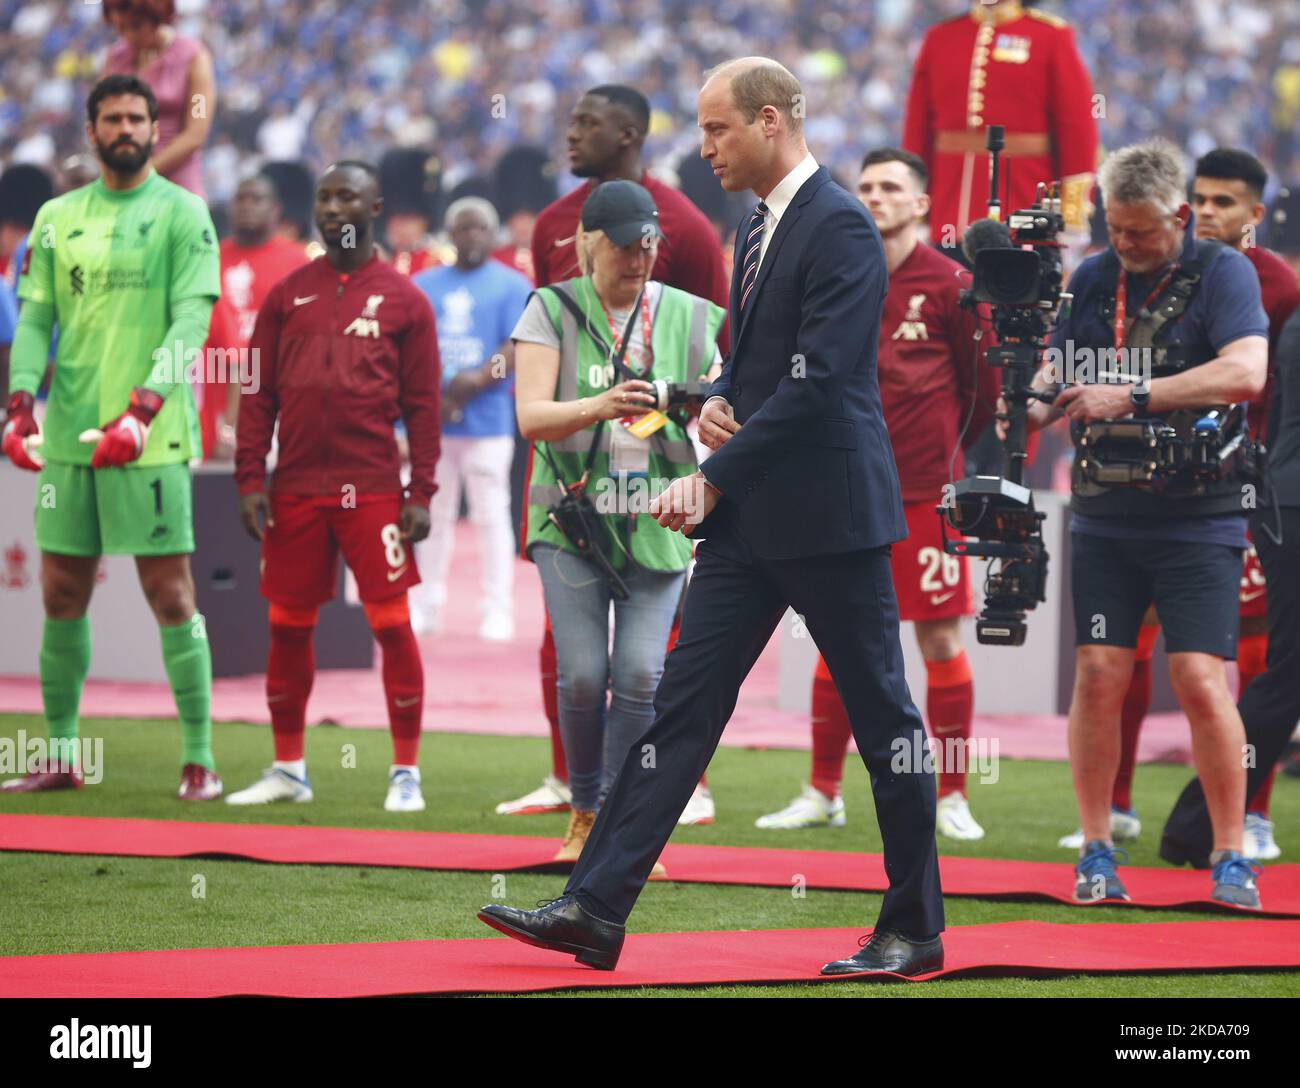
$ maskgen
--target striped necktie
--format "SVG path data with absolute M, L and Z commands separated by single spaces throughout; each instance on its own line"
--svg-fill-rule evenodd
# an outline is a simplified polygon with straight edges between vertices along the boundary
M 740 311 L 744 313 L 747 301 L 753 290 L 756 281 L 768 208 L 760 201 L 754 209 L 749 222 L 742 261 L 742 273 Z

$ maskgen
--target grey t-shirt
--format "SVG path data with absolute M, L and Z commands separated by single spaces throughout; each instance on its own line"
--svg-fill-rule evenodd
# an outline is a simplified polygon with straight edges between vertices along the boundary
M 541 298 L 534 292 L 511 335 L 514 341 L 539 344 L 556 349 L 560 348 L 560 337 Z M 627 366 L 638 374 L 644 372 L 648 357 L 645 348 L 642 324 L 639 319 L 633 322 L 633 331 L 624 361 Z M 611 332 L 608 321 L 603 316 L 593 320 L 593 328 L 597 337 L 607 345 L 612 344 L 615 337 Z M 646 294 L 652 316 L 656 310 L 662 290 L 662 284 L 652 280 L 647 283 Z M 610 308 L 610 315 L 620 334 L 627 325 L 631 309 L 618 310 Z M 714 363 L 721 360 L 720 351 L 714 346 Z M 580 291 L 590 291 L 589 285 L 581 287 Z
M 534 292 L 512 333 L 513 340 L 539 344 L 558 349 L 560 345 L 560 337 L 541 298 Z M 647 360 L 641 320 L 633 321 L 633 331 L 624 361 L 634 372 L 641 373 Z M 603 315 L 592 320 L 593 329 L 597 339 L 611 345 L 615 337 Z M 653 280 L 646 284 L 646 296 L 652 315 L 656 309 L 663 285 Z M 610 308 L 609 313 L 620 334 L 626 327 L 631 311 Z M 579 292 L 591 291 L 590 285 L 579 286 Z

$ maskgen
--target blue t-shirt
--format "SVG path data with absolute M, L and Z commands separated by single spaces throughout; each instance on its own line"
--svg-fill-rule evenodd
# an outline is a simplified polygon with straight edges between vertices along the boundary
M 3 279 L 0 279 L 0 344 L 11 344 L 14 336 L 20 303 L 17 297 L 17 288 L 22 266 L 29 243 L 30 233 L 22 237 L 12 253 L 9 269 Z
M 1246 336 L 1268 337 L 1270 325 L 1262 305 L 1258 276 L 1251 262 L 1242 254 L 1226 246 L 1218 246 L 1203 268 L 1200 286 L 1181 316 L 1161 333 L 1161 344 L 1182 343 L 1189 362 L 1204 362 L 1216 357 L 1227 344 Z M 1246 548 L 1246 513 L 1144 520 L 1132 517 L 1114 518 L 1074 513 L 1071 526 L 1073 532 L 1127 539 L 1153 539 L 1225 544 L 1232 547 Z M 1082 262 L 1069 282 L 1073 300 L 1069 314 L 1060 320 L 1050 339 L 1050 345 L 1066 353 L 1069 339 L 1078 347 L 1102 348 L 1114 344 L 1114 308 L 1108 285 L 1102 284 L 1103 252 Z M 1128 311 L 1135 314 L 1158 283 L 1162 273 L 1131 275 L 1120 271 L 1127 278 Z M 1194 258 L 1194 223 L 1189 222 L 1181 262 Z
M 452 266 L 435 267 L 415 275 L 412 282 L 427 295 L 435 312 L 444 389 L 457 372 L 482 366 L 507 341 L 526 304 L 532 288 L 526 277 L 491 257 L 479 267 L 468 271 Z M 493 385 L 465 405 L 463 421 L 442 424 L 443 435 L 483 437 L 514 434 L 514 378 Z
M 12 343 L 17 323 L 18 315 L 17 300 L 7 284 L 0 282 L 0 345 L 8 345 Z
M 12 293 L 17 297 L 17 289 L 22 267 L 30 241 L 30 233 L 23 236 L 17 244 L 11 256 L 10 264 L 3 281 L 5 285 L 9 287 Z

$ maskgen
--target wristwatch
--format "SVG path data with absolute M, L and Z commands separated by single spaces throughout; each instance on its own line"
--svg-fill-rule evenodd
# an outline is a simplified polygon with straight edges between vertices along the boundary
M 1149 382 L 1143 379 L 1131 387 L 1129 396 L 1134 409 L 1138 411 L 1144 411 L 1147 407 L 1150 397 L 1150 387 Z

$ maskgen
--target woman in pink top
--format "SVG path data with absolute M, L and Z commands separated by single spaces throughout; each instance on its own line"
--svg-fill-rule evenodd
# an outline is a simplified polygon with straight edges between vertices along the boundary
M 177 33 L 171 25 L 175 16 L 174 0 L 103 0 L 104 19 L 121 38 L 109 50 L 103 74 L 134 74 L 149 84 L 159 104 L 160 138 L 154 152 L 153 165 L 159 173 L 201 197 L 205 197 L 200 153 L 211 129 L 216 101 L 216 88 L 211 55 L 202 43 Z

